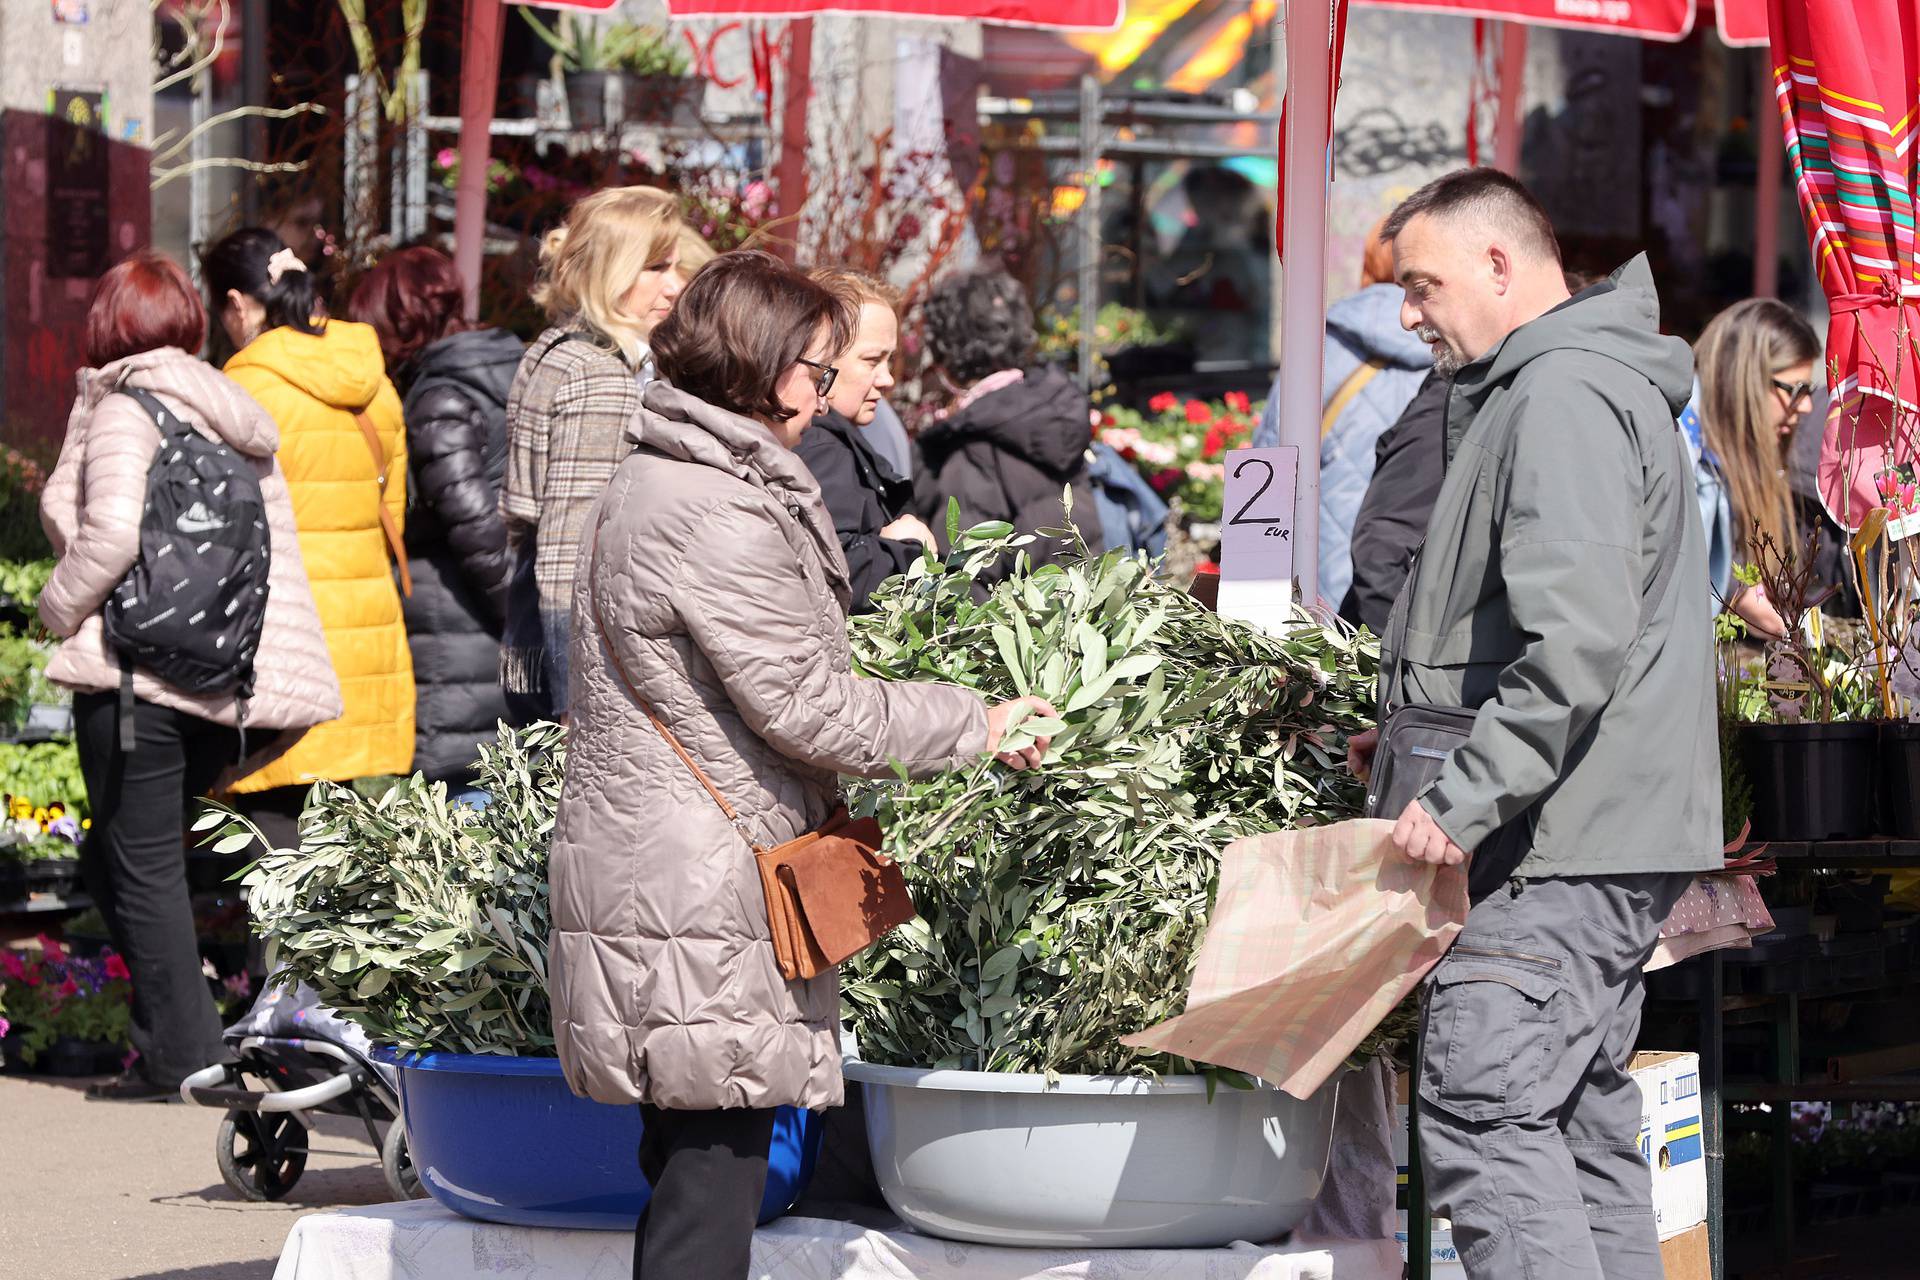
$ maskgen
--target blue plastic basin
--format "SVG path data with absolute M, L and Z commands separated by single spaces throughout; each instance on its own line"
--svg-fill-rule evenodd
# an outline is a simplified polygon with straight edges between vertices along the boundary
M 642 1127 L 639 1106 L 613 1106 L 578 1097 L 567 1087 L 557 1059 L 437 1053 L 411 1054 L 382 1046 L 372 1051 L 375 1059 L 398 1067 L 403 1114 L 411 1158 L 424 1187 L 442 1205 L 473 1219 L 517 1225 L 631 1231 L 651 1192 L 636 1163 Z M 810 1111 L 779 1107 L 760 1222 L 780 1217 L 797 1201 L 812 1173 L 822 1129 Z

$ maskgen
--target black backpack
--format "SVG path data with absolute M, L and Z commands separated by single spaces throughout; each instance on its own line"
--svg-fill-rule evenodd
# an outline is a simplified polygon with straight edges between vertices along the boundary
M 138 560 L 104 605 L 104 625 L 109 642 L 119 654 L 122 672 L 119 727 L 122 750 L 132 749 L 134 737 L 132 675 L 136 665 L 173 687 L 192 693 L 236 691 L 240 729 L 244 735 L 246 701 L 254 690 L 254 665 L 266 612 L 271 548 L 264 499 L 252 460 L 221 442 L 207 438 L 174 415 L 147 390 L 123 385 L 119 390 L 143 406 L 163 437 L 149 469 Z

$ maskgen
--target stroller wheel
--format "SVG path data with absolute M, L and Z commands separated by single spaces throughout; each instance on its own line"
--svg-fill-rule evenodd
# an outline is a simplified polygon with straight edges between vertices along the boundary
M 302 1177 L 308 1154 L 307 1129 L 298 1118 L 288 1113 L 262 1113 L 234 1109 L 228 1110 L 216 1137 L 216 1158 L 224 1181 L 238 1196 L 251 1201 L 276 1200 L 285 1194 Z
M 397 1199 L 403 1200 L 421 1197 L 425 1194 L 410 1155 L 403 1122 L 397 1117 L 391 1124 L 383 1141 L 381 1155 L 382 1169 L 389 1189 Z

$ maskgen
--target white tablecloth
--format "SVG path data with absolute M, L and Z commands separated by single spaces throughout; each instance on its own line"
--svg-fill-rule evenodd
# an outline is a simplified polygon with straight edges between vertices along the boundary
M 900 1230 L 877 1232 L 848 1223 L 788 1217 L 758 1231 L 753 1252 L 753 1280 L 1121 1280 L 1398 1280 L 1402 1264 L 1396 1242 L 1342 1242 L 1316 1246 L 1259 1247 L 1243 1244 L 1216 1250 L 1021 1250 L 951 1243 Z M 274 1280 L 450 1280 L 537 1277 L 555 1280 L 626 1280 L 631 1274 L 631 1237 L 624 1233 L 500 1226 L 465 1219 L 429 1200 L 311 1214 L 295 1222 L 276 1271 Z

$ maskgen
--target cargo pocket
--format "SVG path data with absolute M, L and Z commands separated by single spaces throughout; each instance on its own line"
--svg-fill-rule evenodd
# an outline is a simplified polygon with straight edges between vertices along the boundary
M 1563 980 L 1558 961 L 1548 957 L 1525 957 L 1470 945 L 1456 945 L 1436 970 L 1423 1019 L 1423 1043 L 1420 1056 L 1420 1090 L 1423 1101 L 1471 1123 L 1519 1118 L 1529 1113 L 1535 1091 L 1547 1064 L 1549 1043 L 1553 1035 L 1552 1007 Z

